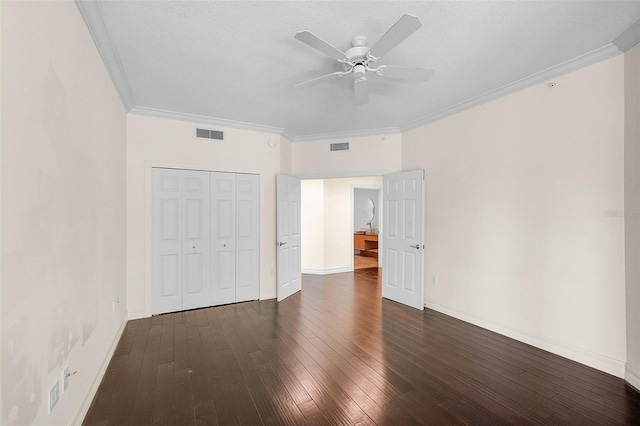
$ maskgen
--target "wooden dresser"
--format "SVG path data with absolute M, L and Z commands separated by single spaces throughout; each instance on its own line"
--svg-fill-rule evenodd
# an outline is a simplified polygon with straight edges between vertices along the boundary
M 378 249 L 378 235 L 354 234 L 354 249 L 362 251 L 370 251 Z

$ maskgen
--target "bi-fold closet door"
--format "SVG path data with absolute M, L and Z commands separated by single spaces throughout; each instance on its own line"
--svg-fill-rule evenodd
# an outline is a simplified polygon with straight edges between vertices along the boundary
M 156 314 L 250 300 L 259 299 L 259 175 L 153 168 L 152 173 L 152 312 Z
M 259 299 L 259 175 L 253 175 L 217 172 L 211 172 L 211 245 L 212 305 L 217 305 Z

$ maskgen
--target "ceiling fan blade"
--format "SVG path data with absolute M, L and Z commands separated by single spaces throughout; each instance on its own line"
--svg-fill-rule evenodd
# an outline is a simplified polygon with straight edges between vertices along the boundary
M 433 77 L 436 71 L 430 69 L 395 66 L 389 66 L 381 65 L 376 70 L 376 74 L 385 77 L 418 81 L 427 81 Z
M 422 24 L 416 16 L 405 14 L 372 46 L 369 52 L 374 57 L 379 58 L 383 56 L 393 48 L 420 28 Z
M 366 78 L 360 78 L 355 80 L 354 85 L 354 89 L 355 99 L 357 104 L 365 104 L 369 102 L 369 96 L 368 83 Z
M 349 60 L 345 53 L 335 47 L 312 33 L 308 31 L 301 31 L 295 34 L 295 38 L 300 41 L 316 49 L 337 60 Z
M 294 89 L 300 89 L 312 86 L 322 82 L 340 78 L 349 72 L 335 72 L 330 74 L 329 74 L 310 80 L 294 85 Z

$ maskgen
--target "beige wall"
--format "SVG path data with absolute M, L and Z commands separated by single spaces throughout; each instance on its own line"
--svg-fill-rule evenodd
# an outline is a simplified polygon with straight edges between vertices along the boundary
M 634 47 L 626 52 L 624 59 L 625 91 L 625 197 L 624 208 L 626 213 L 625 222 L 626 291 L 627 359 L 626 379 L 640 390 L 640 219 L 638 215 L 640 211 L 640 43 Z
M 320 179 L 313 180 L 301 180 L 301 266 L 303 273 L 324 270 L 324 263 L 325 225 L 324 216 L 325 212 L 324 203 L 324 180 Z
M 1 177 L 2 210 L 1 365 L 2 411 L 0 422 L 5 425 L 48 424 L 64 425 L 82 421 L 125 320 L 126 292 L 125 284 L 126 214 L 126 115 L 84 22 L 74 2 L 24 2 L 2 2 L 2 127 L 1 134 L 2 154 Z M 63 367 L 78 372 L 71 377 L 70 384 L 51 414 L 47 414 L 48 393 L 55 381 L 61 381 Z M 112 313 L 112 302 L 117 296 L 120 303 Z
M 350 271 L 353 267 L 353 231 L 352 186 L 374 187 L 382 185 L 382 176 L 373 177 L 343 178 L 302 180 L 302 272 L 323 274 Z
M 619 56 L 555 79 L 557 88 L 541 84 L 403 134 L 403 169 L 425 168 L 426 172 L 426 214 L 425 295 L 428 306 L 560 354 L 619 376 L 623 374 L 626 355 L 625 313 L 624 240 L 623 218 L 606 216 L 604 211 L 624 209 L 623 186 L 623 94 L 624 57 Z M 431 275 L 438 275 L 438 285 L 431 285 Z
M 374 176 L 401 170 L 401 145 L 402 139 L 400 134 L 394 135 L 349 138 L 350 151 L 343 151 L 329 152 L 329 143 L 342 142 L 347 140 L 323 140 L 292 143 L 292 166 L 291 173 L 296 176 L 304 178 L 318 178 L 364 176 Z
M 280 137 L 280 174 L 292 175 L 292 144 L 289 140 L 284 137 Z
M 194 139 L 196 124 L 182 121 L 128 114 L 127 134 L 127 291 L 129 318 L 137 318 L 151 315 L 151 167 L 165 167 L 200 170 L 248 173 L 260 174 L 260 299 L 275 298 L 275 178 L 280 169 L 280 137 L 272 134 L 214 126 L 225 133 L 225 141 L 213 141 Z M 213 126 L 201 125 L 208 128 Z

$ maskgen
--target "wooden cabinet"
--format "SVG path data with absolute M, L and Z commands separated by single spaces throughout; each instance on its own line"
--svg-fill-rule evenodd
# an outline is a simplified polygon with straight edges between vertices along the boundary
M 378 249 L 378 235 L 354 234 L 354 249 L 365 251 L 374 250 Z

